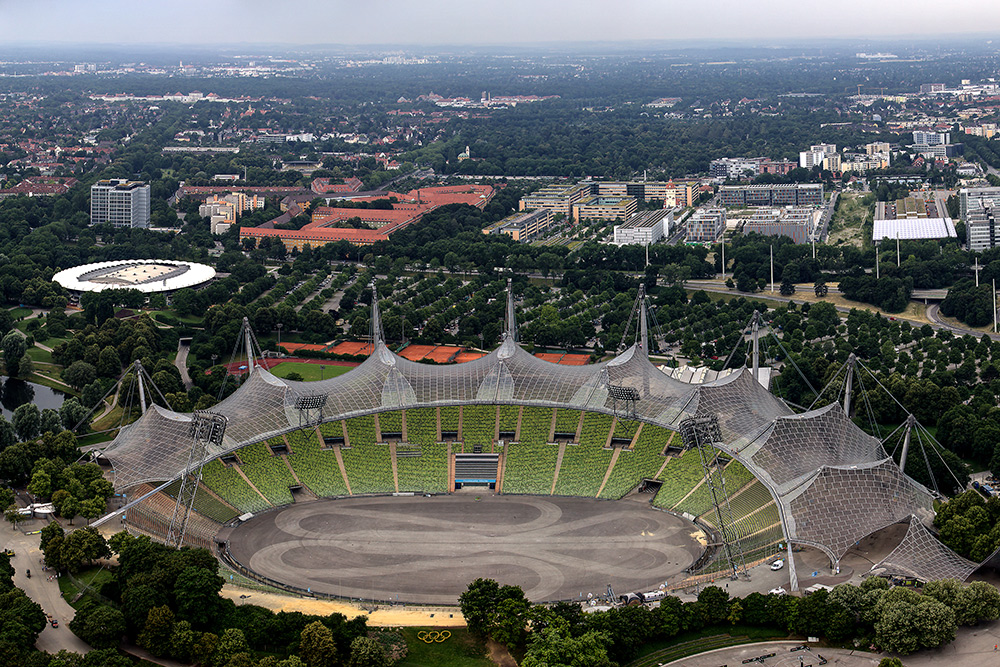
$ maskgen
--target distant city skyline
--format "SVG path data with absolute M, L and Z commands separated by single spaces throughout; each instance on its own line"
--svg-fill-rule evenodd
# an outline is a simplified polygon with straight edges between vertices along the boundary
M 523 0 L 490 3 L 461 0 L 374 0 L 369 3 L 305 0 L 287 4 L 253 0 L 188 0 L 129 2 L 106 0 L 96 5 L 67 0 L 39 0 L 29 3 L 0 0 L 0 38 L 6 44 L 173 44 L 206 47 L 229 44 L 460 45 L 493 45 L 560 42 L 718 39 L 754 42 L 794 39 L 826 39 L 856 38 L 877 40 L 894 37 L 1000 33 L 1000 6 L 992 0 L 951 0 L 941 21 L 927 19 L 942 15 L 942 4 L 931 0 L 845 0 L 833 3 L 803 2 L 799 0 L 763 0 L 752 3 L 730 0 L 701 5 L 665 0 L 622 0 L 614 4 L 601 0 L 580 0 L 572 4 Z

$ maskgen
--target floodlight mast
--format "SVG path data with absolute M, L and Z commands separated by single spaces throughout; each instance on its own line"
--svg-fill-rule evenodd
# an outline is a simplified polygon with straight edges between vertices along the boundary
M 189 431 L 193 439 L 193 443 L 189 455 L 188 463 L 181 477 L 181 484 L 178 492 L 174 510 L 165 540 L 166 545 L 180 549 L 183 544 L 195 497 L 202 475 L 202 470 L 206 457 L 208 444 L 221 448 L 228 420 L 223 414 L 206 411 L 196 411 L 193 416 Z
M 686 449 L 696 448 L 699 453 L 704 472 L 705 482 L 710 490 L 723 549 L 732 581 L 738 580 L 741 576 L 750 580 L 738 534 L 733 531 L 734 521 L 725 484 L 725 476 L 720 468 L 719 449 L 715 446 L 723 440 L 716 414 L 687 418 L 679 424 L 683 444 Z

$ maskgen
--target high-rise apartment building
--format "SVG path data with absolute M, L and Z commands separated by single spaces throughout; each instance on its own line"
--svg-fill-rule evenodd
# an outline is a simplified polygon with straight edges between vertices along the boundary
M 109 224 L 117 228 L 148 228 L 150 224 L 150 186 L 144 183 L 120 179 L 100 180 L 91 187 L 91 225 Z
M 942 132 L 915 130 L 912 132 L 913 138 L 913 143 L 917 145 L 925 145 L 930 146 L 942 144 L 951 144 L 950 132 Z

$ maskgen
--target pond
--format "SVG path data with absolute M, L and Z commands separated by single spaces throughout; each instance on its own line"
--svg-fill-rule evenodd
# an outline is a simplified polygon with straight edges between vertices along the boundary
M 14 410 L 21 405 L 28 403 L 35 403 L 40 410 L 48 408 L 59 410 L 66 395 L 65 393 L 42 385 L 14 378 L 4 378 L 0 394 L 0 411 L 6 419 L 10 420 Z

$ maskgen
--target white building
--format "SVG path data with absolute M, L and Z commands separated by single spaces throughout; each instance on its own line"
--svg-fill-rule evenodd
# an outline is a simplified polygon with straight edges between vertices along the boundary
M 832 144 L 811 145 L 809 150 L 800 152 L 799 157 L 799 167 L 810 169 L 815 166 L 822 167 L 825 159 L 837 154 L 836 145 Z
M 942 144 L 951 144 L 950 133 L 944 132 L 944 133 L 932 131 L 913 130 L 913 143 L 919 145 L 925 145 L 930 146 Z
M 150 186 L 144 183 L 119 179 L 98 181 L 91 187 L 91 225 L 110 224 L 117 228 L 148 228 L 150 224 Z
M 657 210 L 635 214 L 624 223 L 614 227 L 614 243 L 619 246 L 628 244 L 647 245 L 655 243 L 671 233 L 673 226 L 673 210 Z

